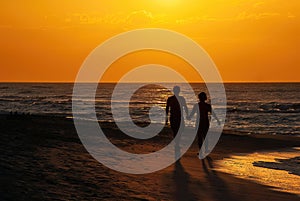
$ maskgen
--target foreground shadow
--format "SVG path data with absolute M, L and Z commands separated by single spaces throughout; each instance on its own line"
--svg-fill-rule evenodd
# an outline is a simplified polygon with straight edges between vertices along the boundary
M 214 168 L 212 159 L 209 156 L 202 160 L 201 160 L 203 172 L 205 173 L 206 181 L 205 180 L 206 185 L 212 187 L 211 196 L 212 194 L 212 200 L 216 200 L 220 201 L 225 199 L 226 200 L 234 201 L 240 199 L 235 199 L 230 193 L 230 192 L 229 188 L 224 180 L 220 178 L 218 174 L 213 168 Z
M 175 183 L 175 189 L 174 200 L 180 201 L 193 200 L 197 200 L 195 196 L 193 195 L 188 186 L 190 178 L 190 175 L 187 173 L 179 160 L 175 164 L 175 168 L 173 174 L 174 179 Z

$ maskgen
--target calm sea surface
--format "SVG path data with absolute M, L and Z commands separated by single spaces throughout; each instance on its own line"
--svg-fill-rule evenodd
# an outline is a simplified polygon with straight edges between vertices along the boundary
M 248 84 L 225 84 L 227 100 L 227 113 L 225 129 L 232 130 L 239 132 L 273 134 L 281 134 L 300 135 L 300 83 Z M 72 116 L 72 98 L 73 84 L 41 84 L 37 83 L 33 84 L 25 83 L 0 83 L 0 113 L 18 112 L 22 113 L 58 115 L 62 115 L 68 117 Z M 167 97 L 172 94 L 167 88 L 160 85 L 146 84 L 134 93 L 130 100 L 129 106 L 129 110 L 131 117 L 134 122 L 149 122 L 149 109 L 153 106 L 164 108 Z M 106 122 L 114 121 L 111 112 L 111 97 L 115 84 L 99 84 L 96 96 L 96 110 L 99 121 Z M 191 110 L 195 101 L 195 94 L 207 90 L 205 84 L 191 84 L 195 92 L 188 91 L 184 84 L 176 84 L 181 86 L 181 95 L 186 98 L 189 109 Z M 126 94 L 128 89 L 132 88 L 134 84 L 124 84 L 124 89 L 121 94 L 118 94 L 118 105 L 124 113 L 128 111 L 128 105 L 126 100 L 122 100 L 122 93 Z M 82 113 L 85 114 L 89 109 L 85 110 L 85 104 L 91 100 L 83 95 L 77 101 L 82 101 Z M 216 104 L 212 106 L 216 110 L 224 109 Z M 187 121 L 186 123 L 189 127 L 194 125 L 194 121 Z M 164 84 L 164 86 L 172 87 L 175 84 Z M 160 122 L 164 122 L 163 117 Z M 90 115 L 86 114 L 87 118 Z

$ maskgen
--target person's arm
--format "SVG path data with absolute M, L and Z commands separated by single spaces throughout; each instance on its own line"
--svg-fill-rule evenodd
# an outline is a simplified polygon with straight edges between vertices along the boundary
M 191 111 L 190 115 L 188 115 L 187 119 L 189 120 L 193 117 L 197 110 L 198 104 L 195 104 L 193 107 L 192 111 Z
M 168 118 L 170 103 L 169 102 L 169 98 L 167 99 L 166 110 L 166 118 L 165 116 L 166 120 L 165 118 L 165 123 L 167 126 L 168 122 Z
M 212 109 L 211 104 L 210 107 L 210 111 L 213 117 L 217 120 L 219 126 L 221 123 L 215 113 Z
M 188 117 L 189 116 L 188 109 L 185 98 L 183 98 L 183 107 L 186 113 L 186 117 Z

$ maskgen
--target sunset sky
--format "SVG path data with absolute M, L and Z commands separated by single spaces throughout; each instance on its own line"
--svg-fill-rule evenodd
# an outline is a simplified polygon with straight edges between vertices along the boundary
M 117 34 L 139 28 L 163 28 L 179 32 L 191 38 L 200 44 L 209 54 L 215 62 L 225 82 L 241 82 L 300 81 L 300 15 L 300 0 L 294 0 L 84 0 L 28 0 L 24 1 L 18 0 L 11 1 L 3 0 L 0 4 L 0 27 L 1 59 L 0 82 L 16 81 L 21 82 L 73 82 L 81 65 L 90 52 L 104 41 Z M 119 69 L 119 74 L 115 75 L 113 70 L 107 72 L 102 81 L 116 81 L 130 68 L 149 63 L 160 63 L 181 71 L 189 68 L 187 64 L 175 56 L 159 52 L 144 51 L 135 53 L 125 56 L 113 64 L 112 68 Z M 191 74 L 186 78 L 190 81 L 199 81 L 199 76 Z

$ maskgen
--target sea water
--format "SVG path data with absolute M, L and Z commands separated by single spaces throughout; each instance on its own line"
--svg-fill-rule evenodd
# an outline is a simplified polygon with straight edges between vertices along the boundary
M 227 109 L 227 116 L 225 120 L 225 129 L 237 132 L 250 133 L 275 134 L 294 135 L 300 135 L 300 83 L 230 83 L 225 84 L 227 103 L 226 108 L 221 108 L 216 101 L 216 104 L 212 106 L 214 110 Z M 153 106 L 165 108 L 167 98 L 172 95 L 171 88 L 175 85 L 181 86 L 181 95 L 185 97 L 190 111 L 197 100 L 196 96 L 199 92 L 204 91 L 208 93 L 209 100 L 216 97 L 210 97 L 205 84 L 191 84 L 193 91 L 189 91 L 185 84 L 176 84 L 172 83 L 158 84 L 145 83 L 143 87 L 136 91 L 129 100 L 122 99 L 123 95 L 127 93 L 126 88 L 131 89 L 136 84 L 130 83 L 124 84 L 124 90 L 117 96 L 118 98 L 112 100 L 112 93 L 116 84 L 99 84 L 95 100 L 95 108 L 99 122 L 110 122 L 114 121 L 111 111 L 111 102 L 117 101 L 121 112 L 125 113 L 129 111 L 131 119 L 135 122 L 146 122 L 150 123 L 149 110 Z M 0 83 L 0 113 L 8 113 L 13 112 L 47 115 L 56 115 L 72 117 L 72 100 L 73 84 L 53 83 Z M 79 99 L 82 103 L 82 115 L 89 111 L 85 106 L 91 100 L 83 94 Z M 194 120 L 186 121 L 187 126 L 194 126 Z M 160 122 L 154 123 L 163 123 L 165 118 L 160 118 Z M 159 112 L 157 115 L 163 116 Z M 128 122 L 128 119 L 123 120 Z

